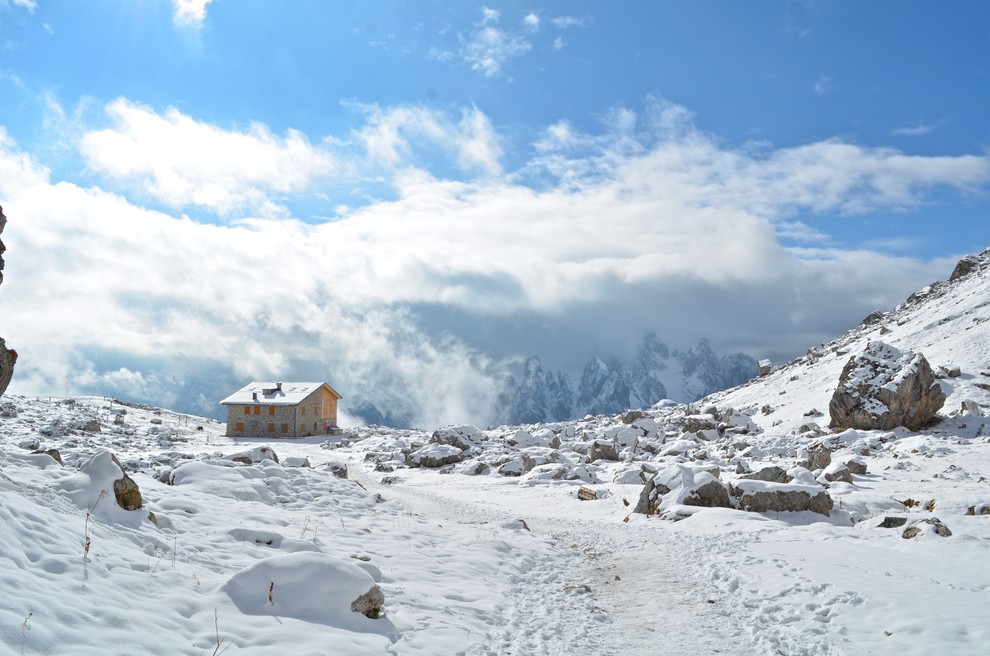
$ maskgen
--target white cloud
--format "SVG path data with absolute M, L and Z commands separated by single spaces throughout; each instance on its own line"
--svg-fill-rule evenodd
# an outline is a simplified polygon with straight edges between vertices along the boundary
M 951 269 L 950 262 L 922 262 L 866 249 L 838 250 L 811 221 L 817 214 L 910 208 L 931 199 L 930 189 L 985 190 L 990 183 L 990 158 L 983 156 L 924 157 L 830 141 L 783 149 L 731 150 L 696 128 L 687 109 L 656 98 L 644 112 L 619 107 L 603 114 L 601 133 L 587 134 L 562 121 L 547 128 L 530 166 L 512 173 L 457 180 L 407 165 L 422 143 L 450 142 L 449 155 L 463 166 L 499 171 L 500 137 L 483 111 L 466 107 L 457 118 L 413 107 L 367 108 L 367 126 L 353 135 L 374 157 L 397 169 L 393 200 L 374 202 L 321 225 L 265 217 L 212 226 L 154 211 L 102 189 L 50 180 L 50 173 L 0 132 L 0 192 L 8 218 L 2 335 L 20 354 L 13 392 L 54 394 L 105 389 L 138 394 L 169 394 L 173 402 L 209 404 L 248 379 L 325 377 L 344 391 L 346 404 L 364 398 L 399 407 L 424 427 L 451 421 L 487 422 L 495 400 L 501 358 L 538 353 L 556 366 L 577 366 L 588 358 L 591 343 L 624 344 L 652 328 L 676 346 L 707 336 L 718 346 L 777 356 L 793 355 Z M 234 196 L 265 195 L 270 184 L 224 160 L 189 175 L 183 168 L 242 139 L 276 157 L 287 146 L 261 126 L 235 133 L 184 116 L 117 101 L 114 135 L 97 161 L 109 168 L 110 152 L 121 154 L 123 177 L 142 171 L 153 180 L 181 177 L 180 190 L 195 189 L 204 172 L 224 171 Z M 136 135 L 161 131 L 184 144 L 179 156 Z M 161 156 L 137 160 L 127 152 L 145 143 Z M 307 185 L 295 182 L 284 185 L 293 194 Z M 538 189 L 522 182 L 543 179 Z
M 482 24 L 485 25 L 499 22 L 500 14 L 498 10 L 483 6 L 481 10 L 482 14 Z
M 920 121 L 913 124 L 897 128 L 891 131 L 891 136 L 922 136 L 931 133 L 940 127 L 944 123 L 944 119 L 933 123 L 924 123 Z
M 464 61 L 469 64 L 473 70 L 479 71 L 487 77 L 498 76 L 502 71 L 503 65 L 509 60 L 523 54 L 531 49 L 531 44 L 524 37 L 504 31 L 492 26 L 485 26 L 461 41 L 460 54 Z
M 32 13 L 37 9 L 37 4 L 36 0 L 0 0 L 0 6 L 7 7 L 11 5 L 25 9 Z
M 585 17 L 581 18 L 563 15 L 565 16 L 558 16 L 551 19 L 551 23 L 558 29 L 567 29 L 576 27 L 581 28 L 586 28 L 590 26 L 592 22 L 591 17 Z
M 362 107 L 367 114 L 366 125 L 355 134 L 372 161 L 393 169 L 415 164 L 417 150 L 433 151 L 444 150 L 452 154 L 458 166 L 465 172 L 481 172 L 487 175 L 499 175 L 502 170 L 499 162 L 502 152 L 499 139 L 487 116 L 476 108 L 464 109 L 457 121 L 441 112 L 420 107 L 396 107 L 385 109 L 373 105 Z
M 554 50 L 560 50 L 565 47 L 565 43 L 562 37 L 558 36 L 553 40 L 553 46 Z
M 173 10 L 173 22 L 178 26 L 197 28 L 201 28 L 205 22 L 206 16 L 206 7 L 214 0 L 172 0 Z
M 269 206 L 271 193 L 299 193 L 335 170 L 335 158 L 328 152 L 312 145 L 302 133 L 290 129 L 283 138 L 273 135 L 264 125 L 252 124 L 247 130 L 227 130 L 195 120 L 172 107 L 161 114 L 146 106 L 120 98 L 105 107 L 112 127 L 87 132 L 82 138 L 81 151 L 90 168 L 108 177 L 131 184 L 172 207 L 199 206 L 224 214 L 251 206 Z
M 825 75 L 821 75 L 815 82 L 812 87 L 812 90 L 819 95 L 825 95 L 835 91 L 835 86 L 831 78 Z
M 541 22 L 539 15 L 534 12 L 531 12 L 524 17 L 522 23 L 525 29 L 532 32 L 535 32 L 539 30 Z

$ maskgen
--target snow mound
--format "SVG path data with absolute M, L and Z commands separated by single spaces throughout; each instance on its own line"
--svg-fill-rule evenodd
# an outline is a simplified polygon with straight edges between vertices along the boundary
M 360 599 L 376 594 L 382 599 L 380 591 L 372 575 L 355 563 L 337 558 L 326 553 L 300 552 L 289 554 L 282 554 L 260 560 L 235 573 L 221 588 L 243 614 L 296 618 L 303 621 L 347 629 L 353 631 L 391 636 L 396 632 L 394 626 L 386 619 L 372 619 L 353 609 L 352 605 Z

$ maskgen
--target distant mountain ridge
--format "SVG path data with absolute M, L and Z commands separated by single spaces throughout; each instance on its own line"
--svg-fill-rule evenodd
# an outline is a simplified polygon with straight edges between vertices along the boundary
M 525 424 L 574 419 L 587 415 L 616 414 L 625 410 L 648 407 L 665 398 L 686 404 L 717 391 L 745 383 L 758 374 L 758 364 L 752 357 L 739 353 L 719 357 L 705 338 L 685 351 L 671 350 L 655 333 L 645 335 L 633 361 L 611 368 L 601 359 L 595 356 L 585 367 L 579 380 L 571 379 L 559 371 L 544 370 L 540 359 L 534 356 L 526 360 L 521 381 L 510 377 L 500 398 L 501 412 L 497 420 L 509 424 Z

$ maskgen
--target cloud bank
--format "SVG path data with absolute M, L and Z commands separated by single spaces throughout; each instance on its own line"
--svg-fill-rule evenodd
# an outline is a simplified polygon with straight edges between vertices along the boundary
M 59 179 L 0 132 L 0 191 L 9 217 L 1 334 L 22 354 L 11 392 L 39 394 L 97 393 L 121 395 L 215 415 L 217 400 L 251 379 L 326 379 L 345 395 L 344 409 L 366 399 L 422 427 L 463 420 L 483 424 L 493 416 L 500 381 L 517 358 L 538 353 L 549 366 L 573 371 L 593 354 L 627 354 L 645 331 L 655 330 L 673 346 L 685 346 L 706 335 L 720 351 L 744 350 L 757 357 L 789 357 L 851 326 L 876 307 L 889 307 L 913 289 L 951 270 L 951 262 L 925 262 L 834 244 L 818 219 L 911 209 L 950 192 L 963 195 L 985 191 L 990 181 L 988 156 L 923 157 L 832 140 L 785 148 L 728 148 L 696 126 L 687 108 L 653 97 L 643 109 L 616 108 L 605 115 L 600 132 L 584 133 L 563 122 L 546 127 L 524 165 L 508 172 L 502 161 L 502 139 L 484 112 L 472 107 L 447 114 L 415 107 L 361 107 L 366 123 L 347 135 L 327 135 L 315 145 L 295 131 L 279 137 L 260 124 L 241 130 L 219 128 L 168 108 L 162 112 L 121 99 L 105 106 L 110 124 L 85 130 L 77 147 L 101 183 L 90 188 Z M 281 201 L 354 176 L 373 175 L 391 190 L 391 198 L 341 210 L 327 222 L 289 215 Z M 424 165 L 423 152 L 444 152 L 456 166 L 444 176 Z M 220 220 L 205 223 L 178 213 L 185 208 L 211 209 Z

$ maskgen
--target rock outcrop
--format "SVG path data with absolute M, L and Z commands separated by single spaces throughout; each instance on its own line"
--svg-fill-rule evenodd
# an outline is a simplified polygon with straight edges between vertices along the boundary
M 833 506 L 833 501 L 823 487 L 796 483 L 784 484 L 753 480 L 740 480 L 730 485 L 729 490 L 739 509 L 751 512 L 765 513 L 770 512 L 794 512 L 809 511 L 828 516 Z
M 5 392 L 11 380 L 17 357 L 16 351 L 7 348 L 4 339 L 0 336 L 0 396 Z M 3 281 L 3 277 L 4 261 L 2 256 L 5 251 L 5 246 L 0 239 L 0 285 Z M 6 223 L 7 219 L 3 212 L 2 207 L 0 207 L 0 233 L 2 233 Z
M 843 369 L 836 389 L 829 404 L 831 419 L 830 427 L 839 429 L 852 428 L 866 430 L 888 430 L 902 425 L 912 430 L 920 430 L 931 423 L 936 413 L 944 404 L 946 396 L 936 379 L 928 362 L 921 353 L 903 352 L 882 342 L 872 340 L 862 354 L 851 357 Z

